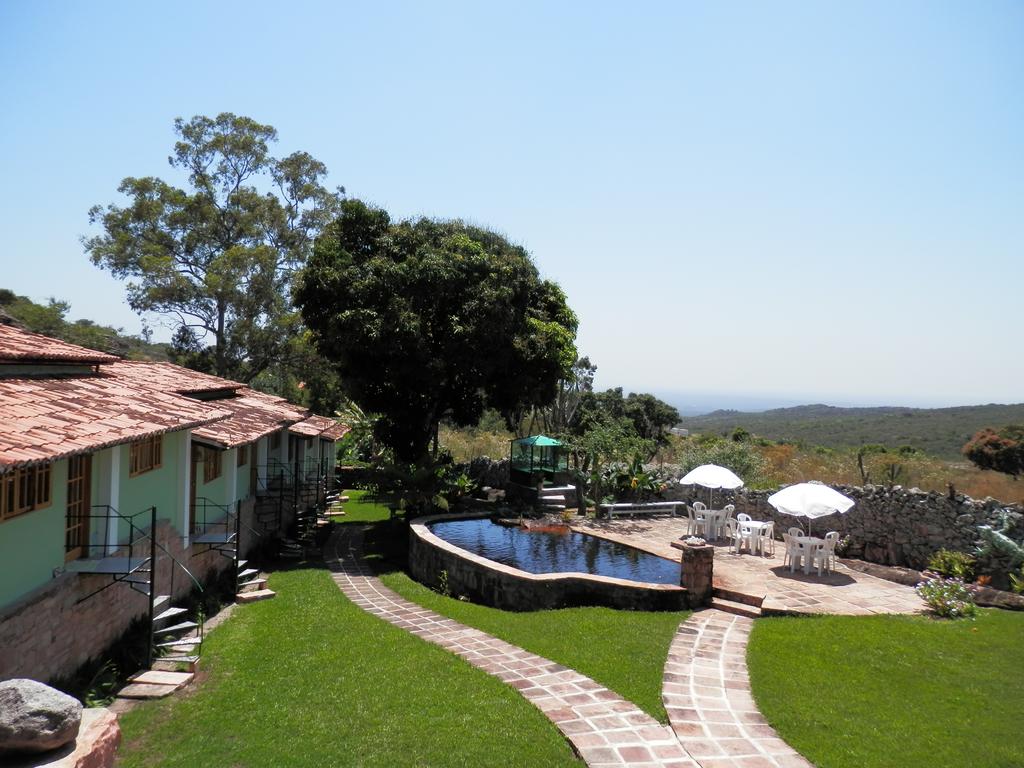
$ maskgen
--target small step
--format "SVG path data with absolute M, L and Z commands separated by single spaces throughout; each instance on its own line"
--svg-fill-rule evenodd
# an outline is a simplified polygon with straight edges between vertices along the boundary
M 762 616 L 760 608 L 718 597 L 712 597 L 709 607 L 717 609 L 727 613 L 754 618 L 758 618 Z
M 194 671 L 200 660 L 200 656 L 191 654 L 171 654 L 154 659 L 153 665 L 161 664 L 176 665 L 189 665 L 190 671 Z
M 237 568 L 241 571 L 248 562 L 248 560 L 242 559 L 237 562 Z
M 156 699 L 163 698 L 170 695 L 175 692 L 176 687 L 167 685 L 157 685 L 137 683 L 133 683 L 124 687 L 117 693 L 117 697 L 131 699 Z
M 154 617 L 154 623 L 172 618 L 188 612 L 187 609 L 178 607 L 171 607 Z
M 276 596 L 276 592 L 269 589 L 263 589 L 249 592 L 241 592 L 236 594 L 236 600 L 240 603 L 249 603 L 272 598 Z
M 154 598 L 154 602 L 153 604 L 154 610 L 158 610 L 162 606 L 170 601 L 170 595 L 159 595 Z
M 239 580 L 249 578 L 247 577 L 253 576 L 259 573 L 258 569 L 251 568 L 249 569 L 245 569 L 239 572 L 237 577 Z
M 224 532 L 219 531 L 215 532 L 204 533 L 194 537 L 192 543 L 211 544 L 224 544 L 232 542 L 235 538 L 235 532 Z
M 154 630 L 154 635 L 160 635 L 191 630 L 192 629 L 198 628 L 199 625 L 195 622 L 191 621 L 186 621 L 175 625 L 157 629 Z
M 712 591 L 713 597 L 719 597 L 729 601 L 746 604 L 755 607 L 760 608 L 764 601 L 764 595 L 755 595 L 740 592 L 721 587 L 714 587 Z
M 558 503 L 567 501 L 565 495 L 550 495 L 542 494 L 538 497 L 540 501 L 545 502 Z
M 177 648 L 181 649 L 194 647 L 200 645 L 202 641 L 198 638 L 195 637 L 191 638 L 184 638 L 157 644 L 157 647 Z
M 238 585 L 238 589 L 240 592 L 247 587 L 253 587 L 260 588 L 266 585 L 268 580 L 265 578 L 258 578 L 243 582 Z
M 566 506 L 563 504 L 542 504 L 541 509 L 546 511 L 553 512 L 559 512 L 565 510 Z
M 187 684 L 192 681 L 194 675 L 190 673 L 177 672 L 154 670 L 145 670 L 137 673 L 128 678 L 131 683 L 166 685 L 180 687 Z

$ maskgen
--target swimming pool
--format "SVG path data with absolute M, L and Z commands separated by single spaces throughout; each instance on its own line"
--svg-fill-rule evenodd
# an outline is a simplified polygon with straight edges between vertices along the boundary
M 525 530 L 517 526 L 498 525 L 487 518 L 436 521 L 428 526 L 432 533 L 459 548 L 488 559 L 532 574 L 563 573 L 583 573 L 645 583 L 678 585 L 680 581 L 680 567 L 678 562 L 671 561 L 629 546 L 573 531 L 563 533 Z

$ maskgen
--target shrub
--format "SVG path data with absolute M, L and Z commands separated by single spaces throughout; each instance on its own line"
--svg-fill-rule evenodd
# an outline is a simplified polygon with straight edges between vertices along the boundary
M 945 549 L 941 549 L 933 554 L 928 563 L 929 569 L 945 577 L 957 578 L 963 581 L 969 581 L 974 577 L 975 558 L 965 553 Z
M 976 614 L 977 609 L 970 591 L 962 580 L 957 578 L 932 578 L 918 584 L 915 589 L 917 593 L 934 613 L 941 617 L 956 618 L 973 618 Z

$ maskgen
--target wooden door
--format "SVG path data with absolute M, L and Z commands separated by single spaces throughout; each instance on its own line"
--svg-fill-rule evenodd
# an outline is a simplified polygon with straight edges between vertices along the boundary
M 72 456 L 68 462 L 66 529 L 66 545 L 65 562 L 82 557 L 88 550 L 89 526 L 91 503 L 91 455 Z

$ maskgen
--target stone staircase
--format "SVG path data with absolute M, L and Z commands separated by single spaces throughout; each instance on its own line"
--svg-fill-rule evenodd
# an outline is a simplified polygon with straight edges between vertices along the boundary
M 761 607 L 764 600 L 764 596 L 751 595 L 715 586 L 712 591 L 712 599 L 709 607 L 714 608 L 730 614 L 754 618 L 758 618 L 763 615 Z
M 536 505 L 538 510 L 545 513 L 558 513 L 569 507 L 577 507 L 576 488 L 571 486 L 546 486 L 538 490 Z

